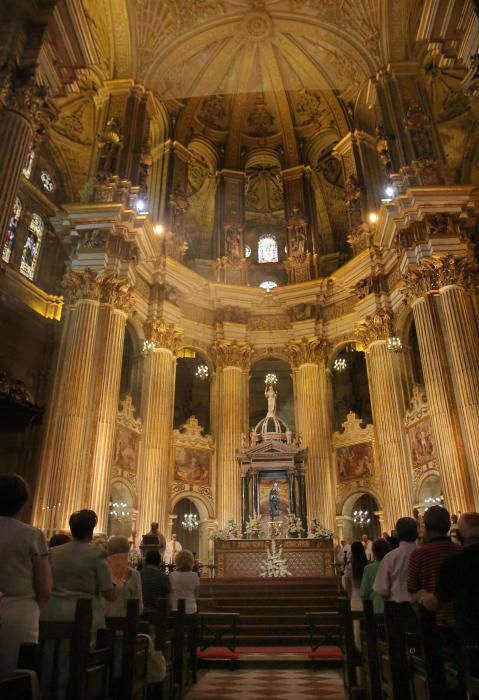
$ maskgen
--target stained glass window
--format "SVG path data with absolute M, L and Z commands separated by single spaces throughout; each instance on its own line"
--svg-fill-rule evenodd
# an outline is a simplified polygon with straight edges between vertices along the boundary
M 46 171 L 42 171 L 40 177 L 43 186 L 46 191 L 50 193 L 54 191 L 55 189 L 55 183 L 51 175 Z
M 262 282 L 259 286 L 264 289 L 268 292 L 272 289 L 278 286 L 276 282 L 269 280 Z
M 27 155 L 25 163 L 22 171 L 25 178 L 30 179 L 35 155 L 34 151 L 29 151 Z
M 32 281 L 34 276 L 40 248 L 44 231 L 44 224 L 40 216 L 34 213 L 29 226 L 28 233 L 24 246 L 22 254 L 22 258 L 20 266 L 20 272 Z
M 16 235 L 22 211 L 22 204 L 19 198 L 16 196 L 14 203 L 12 214 L 9 222 L 6 239 L 2 252 L 2 260 L 9 264 L 15 244 Z
M 278 248 L 275 236 L 269 235 L 264 235 L 260 237 L 258 244 L 258 263 L 278 263 Z

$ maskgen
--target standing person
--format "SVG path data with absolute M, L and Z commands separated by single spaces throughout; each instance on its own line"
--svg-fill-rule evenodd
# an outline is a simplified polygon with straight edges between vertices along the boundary
M 443 562 L 449 557 L 460 551 L 459 545 L 453 543 L 448 535 L 451 524 L 449 513 L 444 507 L 438 505 L 428 508 L 424 515 L 425 542 L 422 546 L 415 549 L 411 554 L 408 566 L 408 590 L 411 595 L 411 602 L 417 602 L 424 591 L 433 592 L 435 588 L 438 574 Z
M 346 566 L 343 578 L 343 585 L 350 599 L 351 606 L 351 610 L 362 610 L 363 608 L 360 592 L 360 586 L 364 570 L 368 562 L 362 542 L 356 541 L 351 544 L 351 560 Z
M 146 547 L 155 548 L 160 551 L 160 555 L 165 551 L 166 540 L 164 536 L 159 530 L 159 524 L 156 522 L 152 522 L 150 526 L 150 531 L 142 536 L 142 540 L 141 542 L 140 549 L 143 555 L 147 552 Z
M 196 666 L 195 662 L 196 658 L 197 634 L 197 599 L 200 587 L 200 580 L 198 574 L 192 571 L 194 563 L 194 559 L 191 551 L 188 550 L 178 551 L 176 558 L 176 570 L 169 575 L 171 590 L 170 597 L 171 611 L 178 611 L 178 600 L 185 600 L 186 627 L 188 639 L 188 647 L 193 681 L 196 681 Z
M 96 512 L 87 509 L 74 512 L 70 517 L 69 523 L 73 541 L 51 549 L 50 554 L 53 576 L 53 588 L 51 597 L 42 611 L 41 619 L 48 621 L 72 621 L 75 615 L 77 599 L 89 597 L 92 601 L 92 643 L 96 640 L 96 630 L 106 627 L 101 599 L 114 602 L 116 596 L 106 558 L 107 554 L 103 547 L 93 544 L 93 531 L 97 523 Z
M 372 562 L 374 558 L 373 553 L 372 541 L 369 538 L 367 534 L 363 534 L 361 540 L 365 551 L 366 557 L 369 562 Z
M 458 522 L 458 516 L 455 514 L 451 514 L 451 526 L 449 532 L 450 537 L 452 542 L 461 545 L 461 539 L 460 541 Z
M 181 543 L 177 539 L 176 534 L 172 534 L 172 539 L 166 544 L 165 554 L 164 561 L 166 565 L 175 566 L 178 553 L 182 551 Z
M 417 531 L 417 525 L 414 519 L 409 517 L 403 517 L 398 520 L 396 524 L 396 531 L 399 542 L 399 546 L 384 556 L 377 572 L 373 588 L 374 591 L 380 595 L 386 600 L 391 600 L 395 602 L 409 602 L 409 595 L 407 584 L 408 565 L 410 556 L 412 552 L 416 547 Z
M 126 611 L 127 601 L 131 599 L 138 599 L 139 614 L 143 612 L 142 588 L 140 574 L 137 570 L 129 566 L 129 555 L 130 545 L 127 538 L 123 536 L 113 536 L 108 539 L 106 546 L 107 552 L 107 560 L 117 598 L 114 602 L 105 601 L 104 606 L 106 616 L 111 617 L 122 617 L 126 616 Z
M 145 615 L 153 614 L 157 612 L 160 599 L 168 598 L 170 591 L 170 577 L 163 573 L 160 569 L 161 558 L 157 551 L 148 551 L 145 558 L 144 567 L 140 573 L 143 597 L 144 611 Z
M 0 550 L 2 557 L 0 568 L 0 655 L 0 673 L 11 673 L 16 669 L 19 649 L 22 643 L 38 643 L 38 638 L 40 609 L 47 601 L 51 592 L 51 574 L 46 540 L 40 530 L 24 523 L 19 520 L 21 510 L 30 498 L 29 487 L 22 477 L 14 473 L 0 475 Z
M 360 587 L 360 595 L 363 600 L 372 600 L 374 613 L 379 614 L 384 613 L 384 598 L 374 591 L 374 582 L 381 562 L 385 555 L 391 551 L 391 547 L 386 540 L 381 538 L 374 541 L 372 547 L 374 558 L 374 562 L 369 563 L 365 568 L 363 574 Z

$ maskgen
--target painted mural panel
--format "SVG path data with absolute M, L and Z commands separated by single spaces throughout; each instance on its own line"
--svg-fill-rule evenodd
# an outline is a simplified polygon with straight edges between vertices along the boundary
M 176 447 L 174 471 L 174 480 L 181 481 L 187 483 L 192 483 L 209 484 L 210 480 L 210 451 L 185 447 Z
M 371 476 L 373 465 L 373 452 L 372 443 L 368 442 L 340 447 L 336 448 L 336 457 L 338 481 L 341 482 L 353 479 L 363 478 Z
M 123 471 L 127 471 L 131 473 L 137 473 L 138 450 L 139 440 L 138 435 L 129 430 L 118 427 L 117 430 L 114 459 L 113 466 Z
M 414 466 L 417 466 L 429 463 L 436 458 L 436 453 L 432 433 L 432 427 L 430 419 L 428 418 L 417 423 L 408 430 L 409 441 L 413 463 Z

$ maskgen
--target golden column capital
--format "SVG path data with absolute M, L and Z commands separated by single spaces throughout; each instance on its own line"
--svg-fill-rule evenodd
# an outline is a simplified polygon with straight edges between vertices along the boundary
M 162 317 L 154 317 L 145 322 L 144 327 L 147 341 L 151 343 L 150 349 L 154 350 L 160 348 L 169 350 L 172 354 L 176 355 L 181 346 L 183 335 L 183 331 L 174 325 L 174 323 L 170 323 Z
M 322 364 L 326 362 L 327 353 L 329 348 L 329 343 L 325 340 L 317 336 L 313 336 L 308 338 L 304 337 L 298 340 L 294 340 L 288 343 L 286 347 L 286 353 L 293 368 L 298 368 L 302 365 L 309 364 Z
M 131 286 L 127 278 L 111 273 L 105 274 L 96 272 L 88 267 L 83 270 L 69 270 L 64 277 L 63 285 L 66 290 L 66 300 L 70 306 L 82 300 L 91 300 L 108 304 L 128 314 L 134 303 Z
M 253 354 L 253 349 L 249 343 L 235 340 L 231 341 L 227 340 L 218 340 L 213 345 L 212 350 L 219 368 L 232 367 L 237 367 L 246 371 L 250 366 Z
M 479 266 L 471 254 L 460 259 L 452 254 L 435 254 L 430 258 L 423 258 L 415 265 L 410 267 L 403 277 L 405 284 L 405 292 L 409 302 L 412 303 L 418 299 L 432 292 L 436 292 L 445 287 L 453 285 L 469 288 L 473 285 L 478 272 Z
M 376 342 L 386 342 L 389 337 L 393 334 L 393 314 L 385 309 L 378 309 L 374 314 L 366 316 L 363 320 L 358 322 L 356 330 L 356 335 L 358 339 L 363 345 L 365 350 L 369 350 L 369 346 Z

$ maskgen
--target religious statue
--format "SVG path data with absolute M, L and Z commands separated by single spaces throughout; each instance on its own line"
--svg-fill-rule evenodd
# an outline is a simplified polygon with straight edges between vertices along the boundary
M 267 417 L 274 417 L 276 414 L 276 403 L 277 393 L 274 388 L 270 383 L 265 390 L 265 397 L 267 398 L 268 408 Z
M 269 495 L 269 500 L 270 512 L 271 516 L 276 516 L 280 514 L 280 497 L 279 486 L 277 482 L 274 482 L 270 490 Z

